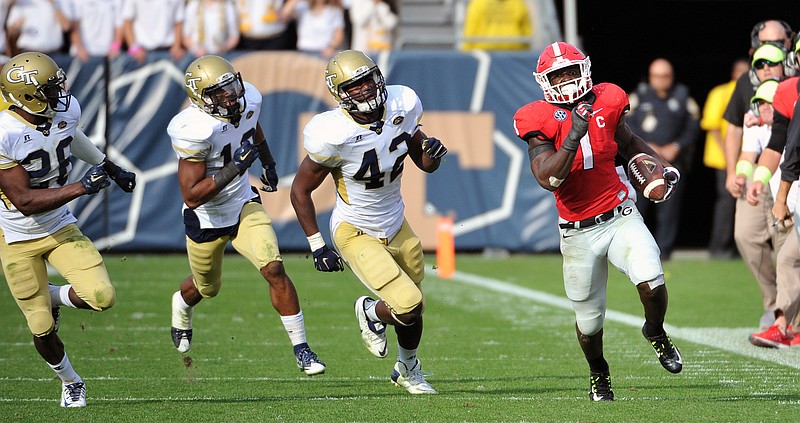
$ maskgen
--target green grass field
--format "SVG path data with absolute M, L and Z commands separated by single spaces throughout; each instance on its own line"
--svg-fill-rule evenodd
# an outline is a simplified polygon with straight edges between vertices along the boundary
M 761 299 L 755 283 L 742 262 L 677 259 L 665 264 L 670 295 L 669 331 L 684 356 L 684 371 L 676 376 L 665 371 L 640 333 L 642 313 L 636 290 L 620 273 L 610 270 L 608 315 L 605 327 L 606 357 L 611 366 L 616 402 L 594 403 L 588 400 L 588 369 L 575 339 L 573 314 L 563 295 L 559 255 L 514 256 L 497 260 L 460 254 L 457 259 L 458 273 L 454 279 L 440 280 L 431 271 L 425 283 L 427 307 L 420 360 L 439 396 L 413 396 L 388 382 L 397 347 L 391 334 L 389 358 L 376 359 L 362 346 L 352 308 L 355 297 L 368 293 L 350 272 L 327 274 L 316 272 L 309 258 L 297 253 L 285 255 L 286 266 L 298 289 L 311 345 L 328 366 L 326 374 L 310 378 L 297 370 L 289 340 L 268 300 L 266 284 L 244 259 L 231 255 L 225 259 L 223 287 L 219 296 L 201 303 L 195 311 L 193 347 L 187 359 L 175 350 L 170 339 L 170 297 L 189 270 L 185 256 L 106 256 L 106 263 L 118 292 L 117 306 L 103 314 L 62 308 L 61 335 L 73 364 L 87 383 L 89 407 L 70 411 L 59 407 L 60 384 L 33 348 L 29 332 L 6 287 L 0 289 L 0 422 L 242 422 L 265 421 L 296 422 L 359 422 L 676 421 L 797 421 L 800 414 L 800 349 L 768 350 L 751 346 L 746 339 L 761 315 Z

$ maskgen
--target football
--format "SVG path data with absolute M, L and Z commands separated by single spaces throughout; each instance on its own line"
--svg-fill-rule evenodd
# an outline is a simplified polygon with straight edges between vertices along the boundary
M 629 177 L 631 183 L 635 189 L 647 198 L 654 201 L 662 200 L 667 190 L 666 182 L 664 178 L 664 167 L 655 159 L 651 156 L 645 153 L 640 153 L 632 157 L 628 163 Z

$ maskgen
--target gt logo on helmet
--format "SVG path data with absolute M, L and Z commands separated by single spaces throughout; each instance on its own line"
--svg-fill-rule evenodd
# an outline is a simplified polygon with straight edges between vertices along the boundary
M 39 82 L 33 77 L 40 72 L 36 69 L 25 72 L 23 65 L 18 67 L 13 67 L 9 69 L 6 75 L 7 80 L 12 83 L 18 83 L 23 82 L 28 85 L 32 85 L 37 86 Z
M 185 85 L 189 88 L 194 91 L 197 91 L 197 83 L 203 79 L 199 77 L 193 78 L 188 78 L 192 76 L 192 72 L 187 72 L 186 75 L 187 76 Z

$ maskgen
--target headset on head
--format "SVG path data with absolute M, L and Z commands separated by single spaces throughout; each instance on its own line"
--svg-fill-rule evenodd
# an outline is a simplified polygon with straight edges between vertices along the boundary
M 779 46 L 786 54 L 782 66 L 785 77 L 796 76 L 798 69 L 797 55 L 794 50 L 798 37 L 787 22 L 780 20 L 773 20 L 780 24 L 783 28 L 787 37 L 791 42 L 790 51 L 786 51 L 784 44 Z M 757 34 L 766 26 L 767 19 L 756 24 L 751 31 L 751 47 L 754 53 L 762 44 Z M 755 90 L 761 82 L 758 78 L 752 66 L 748 73 L 749 80 Z
M 762 44 L 758 37 L 758 33 L 765 27 L 766 23 L 772 19 L 768 20 L 762 21 L 755 25 L 751 31 L 751 47 L 754 51 Z M 787 22 L 780 20 L 774 20 L 782 26 L 785 31 L 786 35 L 788 39 L 793 40 L 795 35 L 795 33 Z

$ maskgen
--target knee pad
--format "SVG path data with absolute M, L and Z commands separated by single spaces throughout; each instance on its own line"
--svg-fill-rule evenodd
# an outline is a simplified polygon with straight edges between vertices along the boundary
M 95 291 L 94 305 L 90 303 L 96 310 L 103 311 L 113 307 L 116 301 L 116 295 L 115 290 L 113 286 L 109 284 Z
M 41 337 L 51 333 L 54 328 L 54 321 L 51 313 L 47 310 L 40 310 L 27 315 L 27 322 L 30 330 L 34 336 Z
M 199 285 L 195 280 L 195 285 L 198 291 L 203 298 L 211 298 L 215 297 L 218 293 L 221 285 L 221 280 L 216 283 L 208 285 Z
M 593 300 L 578 302 L 573 301 L 572 303 L 576 318 L 577 326 L 581 333 L 587 336 L 591 336 L 596 334 L 603 328 L 605 313 L 605 303 L 604 299 L 595 299 Z
M 663 271 L 658 253 L 656 252 L 655 254 L 651 254 L 644 257 L 634 259 L 630 261 L 629 278 L 635 283 L 654 281 L 660 277 L 663 285 Z M 659 285 L 651 285 L 652 288 Z

